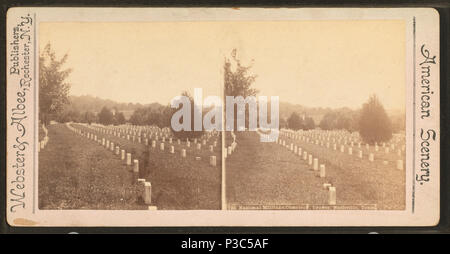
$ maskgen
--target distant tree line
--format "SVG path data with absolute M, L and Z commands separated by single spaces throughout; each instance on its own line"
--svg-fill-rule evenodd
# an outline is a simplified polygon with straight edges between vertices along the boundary
M 388 116 L 383 106 L 376 95 L 372 95 L 367 102 L 363 104 L 361 109 L 357 110 L 347 110 L 344 112 L 336 110 L 326 113 L 318 125 L 316 126 L 312 118 L 305 116 L 301 117 L 295 112 L 292 113 L 288 119 L 280 120 L 280 127 L 289 128 L 295 130 L 308 130 L 318 128 L 325 130 L 344 130 L 350 132 L 358 131 L 365 142 L 370 143 L 381 142 L 390 140 L 393 133 L 397 133 L 405 130 L 405 118 L 397 116 L 392 118 Z
M 305 130 L 315 129 L 315 124 L 313 119 L 311 117 L 305 116 L 300 117 L 297 113 L 293 112 L 286 122 L 282 123 L 287 127 L 294 130 L 301 130 L 299 129 Z
M 107 107 L 103 107 L 101 111 L 97 113 L 91 112 L 92 111 L 81 112 L 76 109 L 68 109 L 56 115 L 55 120 L 62 123 L 66 122 L 70 122 L 89 123 L 87 124 L 95 123 L 99 123 L 105 125 L 120 125 L 126 123 L 126 119 L 123 112 L 118 112 L 114 109 L 111 110 Z
M 177 108 L 173 108 L 169 105 L 165 106 L 161 106 L 155 107 L 154 105 L 136 109 L 130 117 L 129 122 L 134 125 L 152 125 L 157 126 L 160 128 L 168 128 L 172 130 L 172 132 L 176 138 L 184 139 L 189 138 L 189 139 L 198 138 L 202 136 L 204 132 L 203 130 L 199 131 L 194 131 L 194 123 L 193 118 L 195 110 L 201 110 L 195 106 L 193 98 L 189 93 L 185 91 L 181 95 L 189 98 L 191 107 L 191 131 L 182 130 L 180 131 L 174 131 L 171 125 L 171 120 L 174 113 L 180 109 L 181 105 Z M 188 119 L 180 119 L 184 121 Z
M 136 109 L 130 117 L 129 122 L 134 125 L 154 125 L 160 127 L 160 128 L 169 127 L 173 109 L 169 106 L 161 106 L 157 108 L 151 107 L 145 107 Z
M 319 124 L 319 127 L 324 130 L 346 130 L 350 132 L 352 132 L 358 130 L 358 124 L 360 111 L 341 112 L 333 111 L 324 115 L 322 119 Z
M 134 103 L 122 103 L 118 102 L 108 99 L 104 99 L 97 97 L 89 95 L 82 95 L 78 96 L 74 95 L 70 95 L 69 98 L 71 108 L 75 108 L 81 112 L 85 112 L 89 111 L 94 112 L 100 112 L 103 107 L 106 107 L 111 109 L 115 109 L 121 112 L 132 112 L 137 109 L 148 106 L 156 106 L 154 107 L 161 106 L 157 103 L 148 104 Z

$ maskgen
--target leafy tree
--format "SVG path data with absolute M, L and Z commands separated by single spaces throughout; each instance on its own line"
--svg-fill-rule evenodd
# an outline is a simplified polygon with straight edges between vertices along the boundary
M 66 53 L 61 59 L 57 59 L 55 52 L 52 49 L 50 44 L 47 44 L 44 48 L 39 57 L 39 117 L 42 122 L 47 125 L 52 118 L 55 118 L 63 111 L 64 105 L 69 104 L 68 95 L 70 88 L 70 84 L 66 82 L 66 80 L 72 69 L 63 69 L 63 66 L 67 60 L 68 56 Z
M 304 130 L 310 130 L 315 128 L 315 123 L 312 117 L 305 117 L 303 127 Z
M 350 116 L 350 120 L 351 119 L 349 131 L 351 132 L 358 131 L 359 129 L 359 128 L 360 110 L 354 110 Z
M 84 118 L 78 110 L 74 109 L 68 109 L 70 110 L 65 110 L 55 116 L 55 120 L 61 123 L 70 122 L 82 122 Z
M 394 133 L 398 133 L 406 130 L 406 126 L 405 123 L 406 123 L 405 119 L 405 115 L 400 115 L 402 116 L 396 116 L 391 118 L 392 124 L 392 130 Z
M 126 120 L 124 115 L 123 112 L 116 112 L 115 117 L 115 124 L 117 125 L 121 125 L 126 123 Z
M 147 112 L 148 111 L 150 110 L 148 109 L 143 108 L 139 108 L 134 111 L 129 120 L 133 125 L 144 125 L 146 124 L 147 116 L 146 118 Z
M 288 128 L 288 121 L 284 118 L 280 118 L 279 121 L 279 127 L 280 129 L 284 128 Z
M 224 70 L 224 87 L 226 96 L 244 96 L 242 97 L 251 96 L 255 96 L 259 91 L 250 87 L 254 82 L 257 76 L 249 74 L 249 70 L 251 69 L 251 65 L 247 66 L 243 66 L 240 61 L 237 57 L 237 50 L 234 48 L 231 54 L 231 59 L 225 59 Z M 233 72 L 233 66 L 235 70 Z
M 348 116 L 342 115 L 338 115 L 338 117 L 336 123 L 336 129 L 345 130 L 350 130 L 351 126 L 351 120 Z
M 111 110 L 104 106 L 98 115 L 98 119 L 99 123 L 103 124 L 104 125 L 109 125 L 114 123 L 114 117 L 111 111 Z
M 167 106 L 160 108 L 160 114 L 159 125 L 158 125 L 160 128 L 169 127 L 171 126 L 171 118 L 175 111 L 174 109 L 169 106 L 171 105 L 167 105 Z
M 363 139 L 366 143 L 372 144 L 376 142 L 381 142 L 390 140 L 392 136 L 392 127 L 391 122 L 385 111 L 384 107 L 380 102 L 376 95 L 372 95 L 369 99 L 367 103 L 363 104 L 359 121 L 359 128 L 360 134 Z
M 255 96 L 259 91 L 251 87 L 255 80 L 257 76 L 249 73 L 252 65 L 246 66 L 242 65 L 241 61 L 237 57 L 237 50 L 234 48 L 231 54 L 231 59 L 226 58 L 224 65 L 224 95 L 227 96 L 235 96 L 233 97 L 242 96 L 244 99 L 248 96 Z M 234 130 L 237 130 L 237 113 L 238 115 L 237 107 L 234 107 Z M 245 112 L 245 124 L 248 128 L 249 118 L 248 105 L 246 105 Z M 224 98 L 225 104 L 226 108 L 226 98 Z
M 287 123 L 288 121 L 288 126 L 290 129 L 297 130 L 301 129 L 303 127 L 303 123 L 301 118 L 300 117 L 297 113 L 293 112 L 289 118 L 288 117 Z
M 84 117 L 83 122 L 90 124 L 97 121 L 97 117 L 94 113 L 90 111 L 86 111 L 84 114 L 83 119 Z
M 160 126 L 160 114 L 159 110 L 151 110 L 149 109 L 146 115 L 146 123 L 149 125 L 153 125 Z
M 324 130 L 329 130 L 336 129 L 337 118 L 337 114 L 334 112 L 328 112 L 330 113 L 326 113 L 322 119 L 319 124 L 319 127 Z
M 343 111 L 345 112 L 339 111 L 334 111 L 326 113 L 320 122 L 319 127 L 324 130 L 346 130 L 351 132 L 359 129 L 359 113 L 355 111 L 349 110 Z

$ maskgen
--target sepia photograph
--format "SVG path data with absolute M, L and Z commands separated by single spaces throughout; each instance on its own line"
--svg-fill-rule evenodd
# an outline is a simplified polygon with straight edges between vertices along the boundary
M 239 46 L 227 62 L 224 87 L 226 96 L 254 97 L 254 101 L 246 99 L 245 130 L 226 132 L 226 145 L 228 152 L 226 160 L 226 179 L 227 205 L 229 209 L 290 209 L 405 210 L 405 42 L 405 23 L 401 21 L 384 21 L 314 21 L 249 23 L 239 25 Z M 269 142 L 260 142 L 261 113 L 261 105 L 269 111 L 268 121 L 280 130 L 278 136 Z M 258 100 L 259 96 L 277 96 L 276 105 L 262 105 Z M 251 118 L 260 120 L 252 126 Z M 236 105 L 225 106 L 237 109 Z
M 440 193 L 439 14 L 432 8 L 101 8 L 24 8 L 8 9 L 7 38 L 7 222 L 15 226 L 172 227 L 261 227 L 413 226 L 437 225 L 440 218 Z
M 41 23 L 39 30 L 40 51 L 39 58 L 39 209 L 105 209 L 120 210 L 129 209 L 190 210 L 221 209 L 221 129 L 211 130 L 174 131 L 171 125 L 171 119 L 177 108 L 171 108 L 171 100 L 178 95 L 186 95 L 193 102 L 194 88 L 201 88 L 204 94 L 220 94 L 220 57 L 214 45 L 218 38 L 207 39 L 212 26 L 187 23 Z M 203 29 L 203 33 L 192 33 L 197 28 Z

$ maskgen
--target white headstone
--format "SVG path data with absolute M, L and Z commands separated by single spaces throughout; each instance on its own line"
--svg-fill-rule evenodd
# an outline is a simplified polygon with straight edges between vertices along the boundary
M 403 160 L 397 160 L 397 169 L 399 170 L 403 170 Z
M 321 164 L 320 167 L 320 172 L 319 176 L 322 178 L 324 178 L 326 175 L 325 169 L 325 165 L 323 164 Z
M 331 186 L 327 189 L 329 189 L 329 205 L 336 205 L 336 188 L 332 186 Z
M 319 166 L 318 162 L 318 158 L 314 158 L 313 161 L 313 170 L 316 170 L 314 171 L 318 170 L 318 164 Z
M 216 156 L 210 156 L 210 165 L 212 166 L 216 166 Z
M 144 194 L 143 196 L 144 202 L 146 205 L 150 205 L 151 203 L 151 183 L 149 182 L 145 182 L 144 185 Z
M 136 159 L 135 158 L 133 162 L 134 162 L 133 172 L 138 173 L 139 171 L 139 161 Z
M 131 153 L 127 153 L 126 156 L 127 156 L 126 161 L 126 165 L 130 166 L 131 164 Z

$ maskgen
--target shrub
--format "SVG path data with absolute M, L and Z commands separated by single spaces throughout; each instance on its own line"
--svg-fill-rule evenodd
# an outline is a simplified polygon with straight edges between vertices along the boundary
M 372 95 L 369 99 L 367 103 L 363 104 L 359 121 L 359 126 L 360 134 L 363 140 L 367 143 L 372 144 L 376 142 L 381 142 L 390 140 L 392 137 L 392 127 L 391 122 L 385 111 L 383 106 L 378 99 L 376 95 Z

